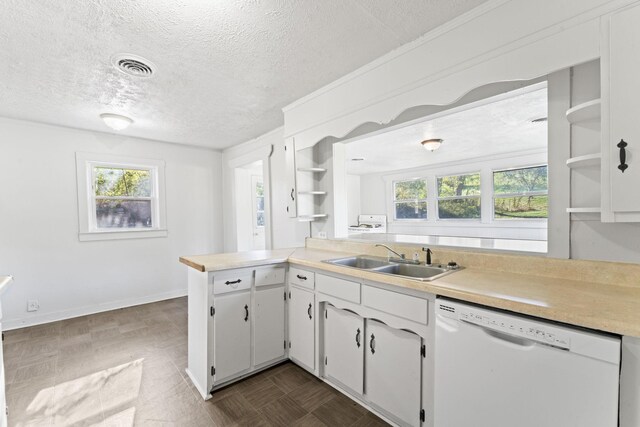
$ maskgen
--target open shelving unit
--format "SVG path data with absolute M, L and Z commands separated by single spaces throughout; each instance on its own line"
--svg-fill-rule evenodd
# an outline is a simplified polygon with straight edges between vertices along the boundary
M 314 167 L 309 167 L 307 168 L 301 167 L 296 169 L 299 172 L 322 173 L 327 171 L 328 170 L 324 168 Z
M 325 213 L 316 211 L 322 205 L 323 197 L 327 195 L 328 191 L 318 188 L 324 174 L 329 169 L 321 167 L 318 167 L 311 149 L 300 151 L 297 152 L 296 161 L 298 165 L 296 168 L 296 175 L 298 202 L 298 220 L 302 222 L 310 222 L 319 220 L 323 220 L 329 216 Z
M 575 106 L 566 111 L 566 117 L 570 124 L 579 124 L 591 122 L 599 123 L 601 115 L 601 99 L 594 99 Z
M 566 161 L 566 165 L 570 168 L 585 167 L 597 165 L 600 165 L 601 161 L 601 153 L 594 153 L 570 158 Z
M 599 207 L 572 207 L 566 209 L 567 213 L 599 213 L 601 212 L 601 208 Z

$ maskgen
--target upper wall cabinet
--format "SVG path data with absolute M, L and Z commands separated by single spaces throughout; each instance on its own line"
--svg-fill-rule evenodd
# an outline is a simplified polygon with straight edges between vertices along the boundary
M 640 182 L 640 28 L 640 4 L 614 13 L 603 19 L 602 26 L 602 160 L 602 222 L 640 222 L 640 192 L 637 187 Z

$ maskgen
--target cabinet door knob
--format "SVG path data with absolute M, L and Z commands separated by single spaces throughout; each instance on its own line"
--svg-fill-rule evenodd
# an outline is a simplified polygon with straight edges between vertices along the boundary
M 618 169 L 623 173 L 628 168 L 628 164 L 626 162 L 626 150 L 625 148 L 627 147 L 628 143 L 621 139 L 617 146 L 619 149 L 619 158 L 620 164 L 618 165 Z
M 374 334 L 371 334 L 370 344 L 370 348 L 371 354 L 374 354 L 375 352 L 375 338 Z
M 307 313 L 309 317 L 309 319 L 312 319 L 311 308 L 312 310 L 312 305 L 313 304 L 309 303 L 309 307 L 308 308 Z
M 248 305 L 246 305 L 244 306 L 245 312 L 245 316 L 244 321 L 247 322 L 249 317 L 249 314 Z
M 358 349 L 361 345 L 360 340 L 360 334 L 361 332 L 359 328 L 358 327 L 356 334 L 355 339 Z
M 238 284 L 241 283 L 241 279 L 238 279 L 234 281 L 226 281 L 225 284 L 228 285 Z
M 293 187 L 291 190 L 290 196 L 292 201 L 296 201 L 295 200 L 294 194 L 295 190 Z

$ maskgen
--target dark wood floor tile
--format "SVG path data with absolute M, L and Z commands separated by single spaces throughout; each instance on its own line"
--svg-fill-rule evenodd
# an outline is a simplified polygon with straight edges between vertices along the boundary
M 305 416 L 297 420 L 291 424 L 291 427 L 332 427 L 328 426 L 314 415 L 310 413 Z
M 305 416 L 308 412 L 289 397 L 288 396 L 284 396 L 266 405 L 259 410 L 268 423 L 274 426 L 289 426 L 297 420 Z
M 268 378 L 263 378 L 260 382 L 254 385 L 253 387 L 242 392 L 242 395 L 251 403 L 254 408 L 258 409 L 276 400 L 284 395 L 284 392 L 279 388 Z
M 237 393 L 233 393 L 226 397 L 212 402 L 211 400 L 204 402 L 204 407 L 214 422 L 216 426 L 225 427 L 240 423 L 247 419 L 254 417 L 257 413 L 246 399 L 241 395 Z
M 335 397 L 338 392 L 319 379 L 313 378 L 308 382 L 299 387 L 288 394 L 292 399 L 309 412 L 313 411 L 323 404 Z
M 353 424 L 352 423 L 351 427 L 386 427 L 391 425 L 386 422 L 372 413 L 368 412 Z
M 282 390 L 286 393 L 290 392 L 309 382 L 312 376 L 302 369 L 294 365 L 291 365 L 287 368 L 269 378 Z
M 332 426 L 349 426 L 358 420 L 361 416 L 365 414 L 366 410 L 357 403 L 341 394 L 338 394 L 332 399 L 322 405 L 312 412 L 317 417 L 326 424 Z

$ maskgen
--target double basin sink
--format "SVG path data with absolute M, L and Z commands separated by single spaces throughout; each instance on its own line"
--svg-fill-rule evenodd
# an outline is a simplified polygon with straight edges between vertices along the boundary
M 355 256 L 322 261 L 330 264 L 370 271 L 372 272 L 406 278 L 421 281 L 431 281 L 456 271 L 459 267 L 452 268 L 442 265 L 433 265 L 431 266 L 390 261 L 386 258 L 362 255 Z

